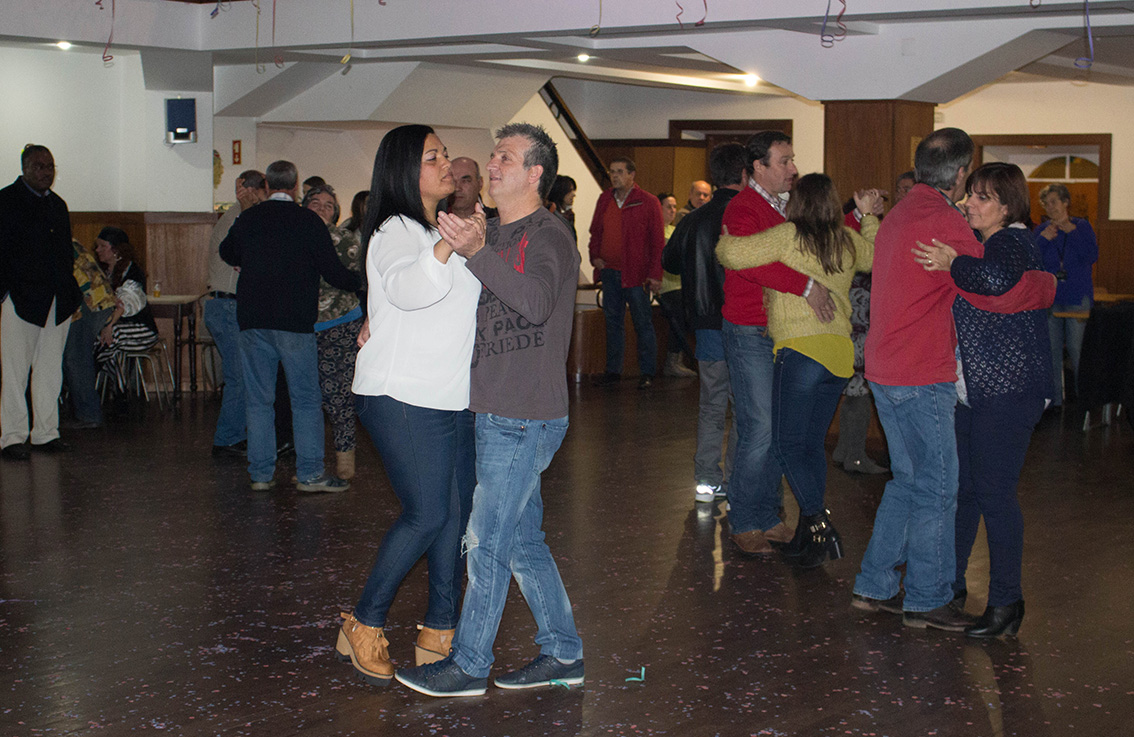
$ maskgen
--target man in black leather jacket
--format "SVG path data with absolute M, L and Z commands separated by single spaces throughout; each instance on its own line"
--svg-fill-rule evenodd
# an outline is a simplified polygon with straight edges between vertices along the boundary
M 747 160 L 746 148 L 738 143 L 724 143 L 713 148 L 709 156 L 710 176 L 717 188 L 710 201 L 683 218 L 670 238 L 663 252 L 663 269 L 681 277 L 684 306 L 696 335 L 696 355 L 700 377 L 700 393 L 697 444 L 694 460 L 695 500 L 707 503 L 726 495 L 727 478 L 731 475 L 736 437 L 735 421 L 730 431 L 724 470 L 720 466 L 727 410 L 731 395 L 728 370 L 721 338 L 724 272 L 715 255 L 726 204 L 744 187 L 744 171 Z

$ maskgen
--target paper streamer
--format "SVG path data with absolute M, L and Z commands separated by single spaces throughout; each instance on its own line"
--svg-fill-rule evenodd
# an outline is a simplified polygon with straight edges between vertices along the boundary
M 116 13 L 116 7 L 115 0 L 111 0 L 112 16 L 111 28 L 109 36 L 103 52 L 102 59 L 105 64 L 110 62 L 115 58 L 109 52 L 112 44 Z M 103 0 L 96 0 L 95 4 L 100 10 L 104 10 Z
M 1084 0 L 1084 4 L 1086 31 L 1089 53 L 1089 57 L 1080 57 L 1074 62 L 1075 66 L 1081 69 L 1088 70 L 1092 67 L 1095 57 L 1093 38 L 1089 8 L 1089 0 Z
M 349 63 L 352 57 L 353 45 L 355 33 L 354 20 L 354 0 L 351 0 L 350 5 L 350 22 L 351 36 L 350 45 L 347 52 L 340 61 L 340 64 L 345 65 Z
M 597 23 L 591 27 L 589 34 L 592 38 L 593 37 L 597 36 L 601 29 L 603 9 L 603 5 L 602 4 L 603 0 L 599 0 L 598 4 L 599 6 L 599 15 Z
M 846 10 L 846 0 L 838 0 L 842 4 L 842 8 L 838 13 L 835 20 L 838 30 L 832 33 L 827 31 L 831 10 L 831 0 L 828 0 L 827 8 L 821 29 L 820 36 L 821 47 L 830 48 L 838 41 L 842 41 L 846 37 L 847 29 L 846 25 L 842 20 Z
M 679 10 L 676 18 L 680 26 L 683 30 L 684 26 L 681 17 L 685 10 L 679 1 L 675 0 L 675 3 Z M 703 26 L 707 17 L 707 0 L 703 0 L 704 10 L 704 14 L 702 18 L 694 24 L 694 27 Z

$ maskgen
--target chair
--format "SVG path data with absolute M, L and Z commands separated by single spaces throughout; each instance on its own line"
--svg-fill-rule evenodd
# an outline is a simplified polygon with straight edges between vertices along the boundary
M 149 402 L 149 392 L 146 385 L 143 363 L 148 365 L 153 388 L 159 404 L 159 408 L 164 409 L 166 401 L 173 407 L 172 392 L 174 388 L 174 382 L 172 368 L 168 354 L 168 348 L 164 339 L 159 339 L 154 345 L 143 351 L 122 353 L 119 358 L 122 375 L 126 378 L 126 390 L 142 397 Z M 105 374 L 99 374 L 96 384 L 104 401 L 107 389 Z M 167 389 L 161 370 L 161 362 L 164 362 L 169 382 Z

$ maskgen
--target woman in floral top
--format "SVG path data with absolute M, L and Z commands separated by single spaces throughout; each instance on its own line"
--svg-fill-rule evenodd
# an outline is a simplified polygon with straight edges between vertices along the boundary
M 363 313 L 357 294 L 337 289 L 321 279 L 318 306 L 318 320 L 315 326 L 318 349 L 318 361 L 323 407 L 331 422 L 337 461 L 337 475 L 344 479 L 351 479 L 355 473 L 356 421 L 355 404 L 351 390 L 358 347 L 357 340 L 363 321 Z M 328 185 L 312 187 L 304 197 L 302 204 L 318 214 L 327 225 L 341 261 L 348 269 L 359 270 L 361 249 L 357 231 L 337 227 L 340 210 L 333 188 Z

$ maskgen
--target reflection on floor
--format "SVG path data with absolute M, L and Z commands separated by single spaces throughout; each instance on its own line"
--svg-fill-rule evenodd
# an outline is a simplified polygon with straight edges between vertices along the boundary
M 1125 423 L 1083 434 L 1072 417 L 1044 421 L 1033 442 L 1021 491 L 1027 526 L 1025 585 L 1028 613 L 1018 640 L 975 643 L 941 632 L 904 629 L 895 615 L 866 616 L 848 609 L 850 590 L 885 479 L 829 471 L 829 507 L 847 545 L 846 559 L 803 572 L 776 560 L 745 560 L 730 546 L 724 505 L 693 505 L 691 467 L 696 411 L 696 382 L 671 380 L 639 393 L 630 380 L 615 388 L 576 390 L 568 439 L 545 477 L 546 528 L 571 596 L 586 650 L 587 682 L 583 688 L 512 692 L 490 689 L 485 698 L 431 700 L 394 685 L 385 692 L 362 684 L 332 654 L 339 611 L 354 604 L 380 537 L 398 510 L 372 446 L 361 447 L 355 489 L 343 495 L 300 495 L 286 483 L 294 468 L 281 463 L 277 492 L 251 493 L 242 463 L 209 457 L 216 400 L 191 398 L 177 415 L 156 413 L 68 436 L 76 452 L 0 465 L 0 735 L 164 732 L 189 735 L 695 735 L 1129 735 L 1132 695 L 1134 516 L 1134 435 Z M 407 664 L 426 596 L 424 564 L 407 579 L 389 617 L 394 659 Z M 509 669 L 536 655 L 532 620 L 514 586 L 496 648 L 498 668 Z M 983 609 L 988 569 L 981 534 L 970 579 L 970 612 Z

